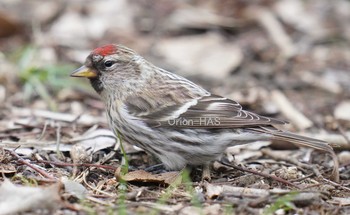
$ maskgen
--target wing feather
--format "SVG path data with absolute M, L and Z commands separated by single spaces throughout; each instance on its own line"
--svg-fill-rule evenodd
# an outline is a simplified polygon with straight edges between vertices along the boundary
M 238 102 L 216 95 L 209 95 L 201 97 L 188 99 L 188 102 L 177 104 L 172 103 L 166 106 L 160 106 L 150 105 L 150 102 L 140 98 L 130 98 L 126 104 L 126 109 L 131 111 L 130 113 L 146 123 L 153 126 L 161 127 L 165 127 L 169 126 L 181 128 L 239 128 L 263 125 L 286 124 L 286 121 L 276 119 L 262 116 L 242 109 L 242 107 Z M 173 121 L 180 120 L 179 123 L 168 123 Z M 180 121 L 187 122 L 182 124 Z

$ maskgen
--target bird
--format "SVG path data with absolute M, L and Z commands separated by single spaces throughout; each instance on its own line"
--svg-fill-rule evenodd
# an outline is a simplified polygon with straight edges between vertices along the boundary
M 119 44 L 109 44 L 94 49 L 87 57 L 83 65 L 71 73 L 71 77 L 84 77 L 89 79 L 92 86 L 102 99 L 104 103 L 110 128 L 116 135 L 120 134 L 122 139 L 141 148 L 159 159 L 168 170 L 179 170 L 188 165 L 192 166 L 203 165 L 219 158 L 227 147 L 250 143 L 261 140 L 283 140 L 303 147 L 307 147 L 329 153 L 333 157 L 334 166 L 331 178 L 337 181 L 339 177 L 337 159 L 332 147 L 324 141 L 303 136 L 290 132 L 278 129 L 274 126 L 288 123 L 286 121 L 260 115 L 244 109 L 238 102 L 222 96 L 213 94 L 189 80 L 181 76 L 158 67 L 151 63 L 131 49 Z

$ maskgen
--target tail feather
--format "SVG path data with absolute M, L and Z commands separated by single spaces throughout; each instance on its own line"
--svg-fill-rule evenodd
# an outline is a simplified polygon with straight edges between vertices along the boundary
M 261 127 L 256 129 L 252 129 L 252 130 L 260 132 L 268 133 L 272 135 L 273 135 L 273 139 L 285 141 L 292 143 L 298 146 L 311 148 L 314 149 L 322 151 L 330 154 L 332 158 L 334 164 L 332 173 L 330 177 L 333 180 L 337 182 L 339 181 L 339 166 L 338 159 L 333 149 L 327 142 L 320 140 L 303 136 L 296 134 L 284 131 L 281 131 L 274 128 L 266 127 Z
M 279 132 L 273 133 L 274 139 L 281 140 L 283 140 L 297 144 L 298 146 L 307 147 L 330 153 L 333 152 L 333 149 L 327 142 L 320 140 L 299 135 L 293 133 L 287 132 L 283 131 L 285 132 Z

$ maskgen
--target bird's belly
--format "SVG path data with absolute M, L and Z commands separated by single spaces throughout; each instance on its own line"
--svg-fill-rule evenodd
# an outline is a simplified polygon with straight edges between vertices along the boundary
M 198 129 L 183 129 L 179 130 L 155 129 L 151 132 L 143 130 L 139 128 L 138 129 L 127 127 L 121 127 L 117 128 L 121 133 L 123 137 L 128 143 L 133 144 L 143 149 L 147 152 L 154 155 L 160 159 L 167 169 L 176 170 L 181 169 L 187 165 L 202 165 L 216 159 L 222 154 L 232 140 L 219 140 L 218 134 L 212 134 L 209 132 Z
M 144 124 L 133 121 L 132 122 L 119 120 L 117 122 L 114 117 L 114 120 L 110 120 L 110 125 L 114 130 L 115 132 L 119 132 L 124 140 L 141 148 L 147 152 L 154 155 L 160 159 L 167 169 L 175 170 L 176 169 L 181 169 L 188 164 L 191 165 L 200 165 L 205 164 L 219 157 L 225 150 L 229 146 L 237 145 L 252 142 L 258 138 L 253 135 L 248 134 L 239 129 L 204 129 L 190 128 L 182 129 L 165 127 L 167 128 L 151 128 Z

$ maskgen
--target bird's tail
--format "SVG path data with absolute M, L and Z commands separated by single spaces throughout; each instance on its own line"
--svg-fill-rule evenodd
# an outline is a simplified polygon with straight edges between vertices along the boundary
M 332 180 L 338 182 L 339 180 L 339 166 L 338 159 L 333 149 L 327 142 L 320 140 L 303 136 L 289 132 L 283 131 L 278 130 L 272 127 L 261 127 L 259 128 L 252 128 L 253 131 L 261 132 L 266 133 L 273 135 L 273 139 L 277 140 L 286 141 L 294 144 L 301 147 L 306 147 L 322 151 L 330 154 L 332 158 L 334 164 L 332 173 L 330 177 Z

